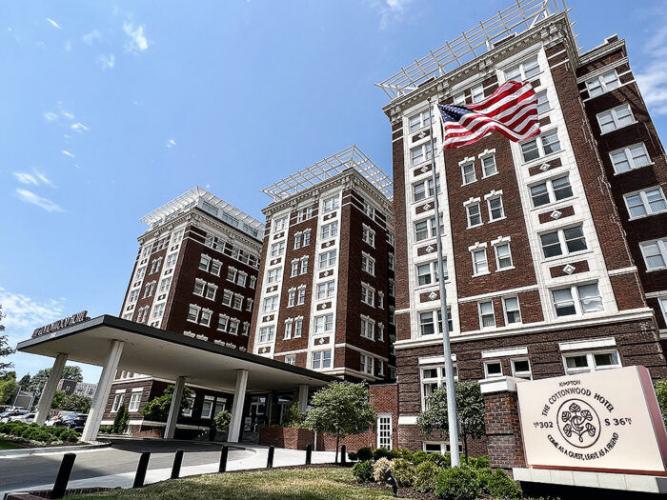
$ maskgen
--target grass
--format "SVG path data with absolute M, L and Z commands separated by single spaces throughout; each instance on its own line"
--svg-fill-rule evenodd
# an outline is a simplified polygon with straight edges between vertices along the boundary
M 357 483 L 349 468 L 331 467 L 314 467 L 301 469 L 279 469 L 238 473 L 215 474 L 158 483 L 140 489 L 116 490 L 88 495 L 66 496 L 68 500 L 94 499 L 98 500 L 107 499 L 140 500 L 158 499 L 165 500 L 233 499 L 246 500 L 258 498 L 280 500 L 287 498 L 305 500 L 370 499 L 386 499 L 393 498 L 390 489 L 364 487 Z
M 0 440 L 0 450 L 6 450 L 20 448 L 21 446 L 16 443 L 9 441 Z

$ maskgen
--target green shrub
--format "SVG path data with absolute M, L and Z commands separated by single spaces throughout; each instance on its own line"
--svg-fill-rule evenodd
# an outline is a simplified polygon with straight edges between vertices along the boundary
M 486 456 L 480 456 L 478 457 L 464 457 L 463 462 L 473 468 L 477 469 L 481 469 L 490 468 L 490 459 Z
M 391 459 L 392 455 L 391 451 L 385 448 L 378 448 L 374 450 L 373 454 L 373 458 L 374 460 L 378 460 L 381 458 L 386 458 Z
M 429 453 L 427 459 L 427 461 L 434 463 L 440 467 L 451 467 L 451 458 L 449 454 Z
M 112 428 L 114 433 L 118 434 L 122 434 L 126 431 L 128 424 L 129 418 L 129 414 L 126 405 L 121 405 L 116 414 L 113 424 Z
M 358 460 L 358 456 L 356 452 L 348 452 L 348 459 L 351 461 L 356 461 Z
M 392 458 L 396 459 L 397 458 L 401 458 L 409 461 L 412 462 L 412 456 L 413 452 L 407 449 L 403 448 L 396 448 L 392 450 Z
M 384 483 L 387 475 L 387 472 L 391 470 L 392 463 L 388 458 L 382 457 L 376 461 L 373 465 L 373 478 L 376 482 L 380 483 Z
M 0 433 L 24 439 L 38 442 L 48 444 L 59 442 L 77 442 L 80 434 L 68 428 L 55 426 L 51 427 L 44 426 L 40 426 L 34 423 L 30 424 L 19 422 L 8 422 L 10 423 L 0 424 Z
M 113 431 L 112 425 L 101 425 L 99 428 L 99 433 L 103 433 L 108 434 L 112 433 Z
M 366 447 L 362 448 L 360 448 L 357 452 L 357 456 L 359 461 L 365 461 L 372 460 L 373 458 L 373 454 L 370 448 Z
M 463 465 L 459 467 L 442 469 L 437 476 L 435 494 L 440 498 L 447 500 L 474 500 L 478 498 L 482 491 L 482 484 L 475 469 L 467 465 Z
M 373 481 L 373 465 L 370 460 L 366 460 L 355 464 L 352 469 L 352 473 L 357 479 L 361 483 L 367 483 Z
M 510 478 L 504 471 L 497 469 L 493 471 L 490 469 L 478 469 L 478 476 L 482 484 L 483 491 L 494 498 L 505 499 L 516 499 L 522 497 L 522 491 L 518 483 Z
M 428 460 L 431 460 L 430 456 L 435 454 L 433 454 L 427 453 L 427 452 L 419 450 L 412 453 L 411 458 L 407 459 L 410 460 L 413 464 L 418 465 Z
M 415 475 L 415 466 L 406 460 L 399 458 L 392 461 L 391 464 L 392 475 L 400 487 L 410 487 L 414 483 Z
M 415 473 L 415 478 L 413 483 L 415 490 L 421 493 L 431 493 L 435 491 L 437 477 L 441 469 L 437 464 L 431 461 L 425 461 L 416 466 Z
M 664 422 L 667 427 L 667 379 L 660 379 L 655 384 L 656 395 L 660 409 L 661 409 Z

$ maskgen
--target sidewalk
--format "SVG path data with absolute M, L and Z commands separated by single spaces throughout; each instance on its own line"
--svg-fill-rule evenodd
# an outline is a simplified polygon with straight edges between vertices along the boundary
M 116 474 L 85 479 L 70 481 L 67 489 L 93 488 L 97 487 L 112 488 L 118 487 L 125 488 L 130 488 L 134 480 L 135 472 Z M 257 469 L 262 469 L 266 467 L 268 452 L 268 447 L 244 444 L 243 448 L 253 452 L 250 456 L 240 459 L 228 461 L 227 471 L 233 471 Z M 281 467 L 304 465 L 306 452 L 302 450 L 296 450 L 276 448 L 274 455 L 274 468 Z M 218 472 L 219 462 L 186 467 L 181 468 L 181 477 Z M 169 479 L 171 472 L 171 468 L 166 468 L 151 470 L 149 461 L 149 467 L 146 475 L 145 484 L 150 484 Z M 335 452 L 312 452 L 312 464 L 319 464 L 334 463 Z M 32 491 L 49 490 L 54 485 L 50 483 L 23 488 L 23 491 Z M 4 497 L 5 491 L 0 493 Z

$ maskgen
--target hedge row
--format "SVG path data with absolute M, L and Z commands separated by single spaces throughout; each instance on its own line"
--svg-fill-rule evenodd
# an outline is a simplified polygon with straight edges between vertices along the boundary
M 29 424 L 21 422 L 9 422 L 7 423 L 0 423 L 0 434 L 6 435 L 46 444 L 54 444 L 62 442 L 77 442 L 80 434 L 73 430 L 63 426 L 41 426 L 34 423 Z

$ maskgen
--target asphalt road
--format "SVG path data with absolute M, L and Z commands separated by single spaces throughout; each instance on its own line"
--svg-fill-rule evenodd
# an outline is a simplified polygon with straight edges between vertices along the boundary
M 215 463 L 219 460 L 221 445 L 212 443 L 124 440 L 116 440 L 110 448 L 104 448 L 77 453 L 70 480 L 75 480 L 135 471 L 141 452 L 151 451 L 149 469 L 171 468 L 175 450 L 184 449 L 183 467 Z M 15 490 L 37 485 L 51 483 L 55 480 L 62 458 L 62 453 L 48 455 L 8 458 L 0 457 L 0 491 Z M 252 454 L 252 451 L 230 448 L 228 461 L 240 460 Z

